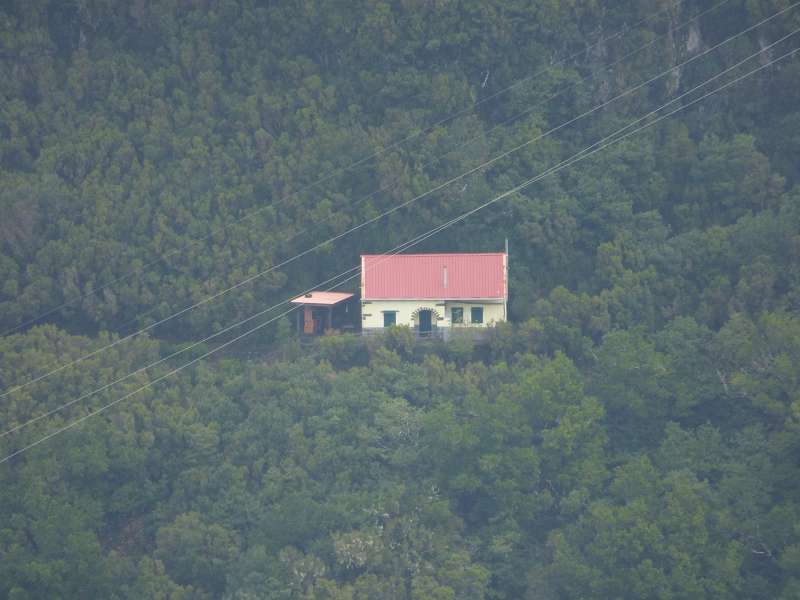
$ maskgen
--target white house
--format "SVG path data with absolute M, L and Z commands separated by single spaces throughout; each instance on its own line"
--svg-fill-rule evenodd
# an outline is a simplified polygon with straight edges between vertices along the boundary
M 408 325 L 424 336 L 442 328 L 446 331 L 458 328 L 482 328 L 507 319 L 508 279 L 508 258 L 506 253 L 483 253 L 479 254 L 422 254 L 366 255 L 361 256 L 361 307 L 362 329 L 367 332 L 394 325 Z

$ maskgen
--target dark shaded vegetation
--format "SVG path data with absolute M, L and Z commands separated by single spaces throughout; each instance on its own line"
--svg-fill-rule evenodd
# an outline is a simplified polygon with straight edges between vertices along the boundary
M 800 170 L 800 65 L 792 59 L 765 70 L 723 94 L 537 184 L 424 243 L 427 250 L 496 250 L 510 237 L 513 323 L 493 328 L 488 344 L 420 344 L 399 327 L 379 341 L 329 335 L 312 348 L 299 346 L 286 319 L 257 334 L 270 360 L 251 350 L 194 366 L 0 466 L 0 598 L 300 598 L 331 599 L 797 598 L 800 594 Z M 784 7 L 783 3 L 732 0 L 686 27 L 678 26 L 713 4 L 472 2 L 352 2 L 338 7 L 316 2 L 26 1 L 0 7 L 0 326 L 9 330 L 67 301 L 67 307 L 0 341 L 0 390 L 9 388 L 210 295 L 520 144 Z M 0 399 L 0 421 L 4 432 L 355 264 L 358 253 L 384 251 L 516 185 L 799 26 L 792 12 L 643 90 L 359 232 L 137 338 Z M 0 440 L 3 456 L 163 374 L 179 362 L 167 362 Z M 564 64 L 556 62 L 626 25 L 627 32 Z M 392 142 L 463 109 L 463 114 L 387 151 Z M 470 105 L 532 73 L 541 74 L 472 110 Z M 608 70 L 608 65 L 652 39 L 654 45 Z M 352 171 L 340 169 L 378 152 Z M 184 361 L 214 346 L 200 345 Z

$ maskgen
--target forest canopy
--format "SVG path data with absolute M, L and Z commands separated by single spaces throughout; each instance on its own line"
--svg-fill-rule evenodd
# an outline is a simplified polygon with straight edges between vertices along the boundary
M 800 44 L 800 10 L 780 0 L 570 2 L 366 0 L 348 2 L 219 0 L 9 0 L 0 9 L 0 459 L 143 387 L 141 391 L 0 465 L 0 598 L 76 598 L 414 600 L 637 598 L 800 598 L 800 141 L 800 64 L 795 56 L 769 63 Z M 213 347 L 201 344 L 173 361 L 173 352 L 356 265 L 359 254 L 384 252 L 515 187 L 751 55 L 756 57 L 719 83 L 761 66 L 761 71 L 690 107 L 698 92 L 678 101 L 688 109 L 544 179 L 419 244 L 425 251 L 497 251 L 510 240 L 510 322 L 493 327 L 486 343 L 421 343 L 400 327 L 375 340 L 335 334 L 301 347 L 283 317 L 226 351 L 161 380 L 162 374 Z M 286 259 L 435 188 L 437 192 L 285 265 Z M 121 338 L 264 271 L 251 282 L 126 341 Z

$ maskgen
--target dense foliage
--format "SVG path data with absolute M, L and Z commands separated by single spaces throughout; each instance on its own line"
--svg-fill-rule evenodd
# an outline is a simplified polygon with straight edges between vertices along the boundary
M 287 344 L 285 361 L 267 365 L 228 360 L 197 369 L 31 451 L 3 469 L 0 579 L 5 597 L 230 598 L 795 598 L 800 588 L 800 495 L 797 466 L 800 462 L 800 318 L 767 311 L 756 320 L 740 314 L 715 333 L 688 316 L 675 318 L 653 336 L 638 328 L 610 333 L 597 345 L 584 341 L 594 358 L 586 362 L 561 350 L 547 351 L 548 327 L 537 321 L 495 330 L 489 347 L 417 345 L 400 329 L 381 344 L 336 336 L 322 340 L 315 353 Z M 96 372 L 111 376 L 157 350 L 153 342 L 141 342 L 136 349 L 99 359 L 79 377 L 55 377 L 52 386 L 3 411 L 23 419 L 24 406 L 49 407 L 95 383 Z M 19 376 L 42 360 L 54 359 L 61 347 L 82 351 L 91 343 L 45 327 L 5 340 L 1 360 Z M 32 441 L 47 429 L 34 426 L 21 437 Z
M 283 322 L 258 334 L 270 354 L 202 362 L 0 465 L 0 598 L 270 598 L 361 599 L 800 598 L 800 122 L 800 62 L 778 63 L 688 111 L 540 182 L 425 243 L 427 250 L 498 250 L 506 236 L 511 240 L 511 324 L 496 327 L 487 345 L 418 343 L 401 328 L 376 341 L 333 335 L 301 349 Z M 5 390 L 182 308 L 433 187 L 580 114 L 789 5 L 779 0 L 668 3 L 659 1 L 584 2 L 361 0 L 336 5 L 312 0 L 271 2 L 180 0 L 17 0 L 0 5 L 0 328 L 7 331 L 65 303 L 30 327 L 0 338 L 0 389 Z M 800 26 L 794 10 L 643 89 L 365 228 L 153 331 L 0 399 L 4 432 L 356 263 L 358 253 L 383 251 L 518 184 Z M 169 361 L 0 439 L 2 457 L 158 377 L 177 363 Z M 789 50 L 793 39 L 758 57 L 749 68 Z

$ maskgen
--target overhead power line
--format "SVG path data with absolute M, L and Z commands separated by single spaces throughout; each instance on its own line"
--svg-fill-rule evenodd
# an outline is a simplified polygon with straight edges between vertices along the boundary
M 665 119 L 694 105 L 709 97 L 778 62 L 796 54 L 799 49 L 795 48 L 735 78 L 679 107 L 633 129 L 631 126 L 659 113 L 662 109 L 675 102 L 677 98 L 648 113 L 574 154 L 569 158 L 482 204 L 436 227 L 393 250 L 394 254 L 402 250 L 397 249 L 411 247 L 485 208 L 507 197 L 519 192 L 542 179 L 589 157 L 600 151 L 660 122 Z M 291 309 L 270 320 L 260 324 L 198 357 L 180 366 L 113 401 L 98 408 L 0 459 L 0 465 L 24 452 L 72 428 L 107 409 L 171 376 L 262 328 L 277 319 L 291 312 Z M 800 29 L 784 37 L 785 39 L 797 33 Z M 342 283 L 357 276 L 359 274 L 346 278 Z M 711 78 L 716 80 L 723 72 Z
M 169 355 L 136 370 L 103 386 L 5 431 L 0 434 L 0 438 L 4 437 L 67 408 L 81 401 L 104 391 L 113 386 L 163 363 L 183 353 L 187 352 L 251 321 L 256 319 L 289 302 L 287 299 L 229 326 Z M 747 57 L 721 71 L 710 78 L 670 100 L 659 108 L 647 114 L 628 125 L 629 127 L 649 117 L 690 95 L 771 49 L 800 32 L 800 28 L 765 46 Z M 318 288 L 329 284 L 336 279 L 356 269 L 356 267 L 339 274 L 328 280 L 322 282 L 296 295 L 302 295 Z
M 282 317 L 288 315 L 298 307 L 293 307 L 288 310 L 256 326 L 244 333 L 218 346 L 212 350 L 154 380 L 82 417 L 76 422 L 62 428 L 62 432 L 69 429 L 78 423 L 98 414 L 129 397 L 197 362 L 236 342 Z M 377 266 L 389 257 L 417 244 L 433 234 L 429 231 L 424 234 L 397 246 L 388 253 L 373 266 Z M 332 286 L 336 287 L 360 275 L 360 265 L 357 265 L 305 291 L 301 295 L 312 291 L 317 288 L 332 282 L 353 271 L 359 272 Z M 85 395 L 34 419 L 7 432 L 3 433 L 4 436 L 44 417 L 49 416 L 101 390 Z M 288 302 L 286 301 L 270 307 L 229 327 L 227 331 L 263 315 Z M 0 461 L 0 465 L 18 454 L 60 433 L 58 431 Z M 108 385 L 112 385 L 161 363 L 167 359 L 162 359 L 130 374 Z M 190 347 L 173 354 L 169 358 L 186 351 L 216 336 L 216 335 L 195 343 Z M 440 228 L 434 228 L 434 233 Z M 110 386 L 104 386 L 103 390 Z
M 276 202 L 255 209 L 247 214 L 211 231 L 207 235 L 187 242 L 191 244 L 202 242 L 233 225 L 249 220 L 266 210 L 281 204 L 289 199 L 312 189 L 340 174 L 350 171 L 380 156 L 389 151 L 417 138 L 426 133 L 472 111 L 476 108 L 536 78 L 554 65 L 564 64 L 580 56 L 588 54 L 594 47 L 621 37 L 643 24 L 681 4 L 684 0 L 679 0 L 629 25 L 624 26 L 615 33 L 605 38 L 602 37 L 582 50 L 555 62 L 473 103 L 466 107 L 380 149 L 345 166 L 330 171 L 318 179 L 296 191 L 279 198 Z M 135 276 L 141 276 L 147 269 L 164 260 L 187 249 L 175 248 L 144 264 L 141 268 L 134 270 L 63 302 L 63 303 L 2 332 L 0 336 L 8 335 L 35 323 L 86 297 L 92 296 L 115 284 Z M 679 29 L 690 22 L 694 21 L 728 3 L 731 0 L 723 0 L 710 8 L 700 13 L 682 25 L 674 29 Z M 281 242 L 286 242 L 305 231 L 302 231 Z
M 491 165 L 504 158 L 564 128 L 581 119 L 598 111 L 612 103 L 631 94 L 676 70 L 689 64 L 744 35 L 796 7 L 800 1 L 773 14 L 678 64 L 671 67 L 643 82 L 632 87 L 571 119 L 488 160 L 450 179 L 351 228 L 292 256 L 229 287 L 213 294 L 160 320 L 118 339 L 72 361 L 61 365 L 14 387 L 8 389 L 0 394 L 1 398 L 29 386 L 100 353 L 210 302 L 255 280 L 375 222 L 415 202 Z
M 463 150 L 475 141 L 481 139 L 497 129 L 517 120 L 533 111 L 540 103 L 545 104 L 562 95 L 570 89 L 585 81 L 596 78 L 598 73 L 593 71 L 588 74 L 570 82 L 557 92 L 524 110 L 495 124 L 485 131 L 480 132 L 465 142 L 455 145 L 447 151 L 420 165 L 423 169 L 436 163 L 458 150 Z M 604 67 L 604 71 L 611 71 L 613 67 L 625 61 L 644 50 L 654 45 L 659 41 L 671 35 L 718 8 L 731 0 L 724 0 L 663 33 L 655 36 L 648 42 L 627 53 Z M 397 176 L 388 183 L 381 186 L 347 206 L 352 210 L 361 205 L 382 192 L 392 188 L 401 176 Z M 330 221 L 332 215 L 300 229 L 279 241 L 280 244 L 286 244 Z M 117 329 L 122 329 L 157 310 L 158 306 L 154 305 L 149 309 L 142 312 L 120 325 Z M 513 84 L 505 90 L 513 89 Z M 527 77 L 523 82 L 531 79 Z M 504 89 L 497 93 L 504 93 Z

